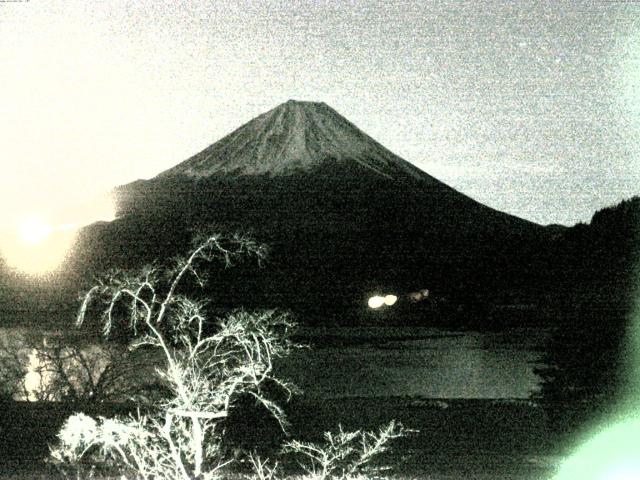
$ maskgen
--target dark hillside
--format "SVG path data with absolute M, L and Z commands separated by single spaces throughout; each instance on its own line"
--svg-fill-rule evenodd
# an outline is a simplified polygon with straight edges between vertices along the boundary
M 637 298 L 638 264 L 640 257 L 640 197 L 634 197 L 615 206 L 598 211 L 588 225 L 580 224 L 566 231 L 556 244 L 552 256 L 557 262 L 550 266 L 558 294 L 554 306 L 556 330 L 546 354 L 547 366 L 539 370 L 544 380 L 540 396 L 556 429 L 571 433 L 622 401 L 628 395 L 638 395 L 628 390 L 636 385 L 629 381 L 629 335 L 634 321 L 633 308 Z

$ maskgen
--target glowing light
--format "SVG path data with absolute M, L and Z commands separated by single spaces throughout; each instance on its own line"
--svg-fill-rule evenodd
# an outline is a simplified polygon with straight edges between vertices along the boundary
M 26 395 L 26 399 L 30 401 L 34 401 L 38 400 L 38 395 L 42 390 L 44 385 L 49 384 L 49 376 L 45 371 L 43 376 L 42 369 L 43 365 L 39 357 L 37 349 L 33 349 L 29 355 L 27 367 L 27 373 L 24 379 L 24 387 Z
M 20 236 L 25 243 L 34 244 L 41 243 L 53 230 L 51 226 L 40 218 L 35 216 L 30 216 L 23 219 L 18 228 Z
M 13 230 L 1 232 L 0 243 L 1 254 L 8 264 L 20 271 L 29 275 L 41 275 L 49 273 L 57 268 L 65 257 L 75 238 L 75 230 L 62 230 L 52 225 L 38 216 L 32 215 L 24 217 Z
M 24 217 L 13 230 L 0 231 L 0 253 L 11 266 L 24 273 L 31 275 L 44 275 L 56 270 L 62 265 L 76 239 L 76 234 L 81 227 L 99 221 L 113 221 L 116 216 L 116 208 L 113 200 L 109 195 L 95 197 L 89 201 L 58 209 L 56 215 L 48 215 L 47 218 L 55 219 L 55 222 L 46 222 L 42 217 L 33 215 Z
M 635 480 L 640 479 L 640 463 L 630 463 L 616 466 L 612 470 L 607 473 L 605 480 Z
M 377 309 L 381 307 L 381 306 L 385 304 L 385 297 L 379 296 L 373 296 L 368 299 L 368 306 L 373 309 Z
M 19 235 L 9 234 L 1 239 L 1 253 L 9 265 L 18 270 L 29 275 L 44 275 L 57 269 L 62 263 L 75 240 L 76 236 L 76 230 L 61 230 L 51 228 L 47 235 L 36 242 L 30 242 L 26 241 L 21 231 Z
M 636 416 L 620 423 L 599 433 L 588 441 L 570 458 L 564 463 L 554 480 L 630 480 L 640 478 L 640 419 Z
M 377 309 L 383 306 L 392 306 L 397 302 L 398 298 L 396 295 L 388 294 L 384 296 L 377 295 L 373 296 L 368 299 L 368 306 L 373 309 Z
M 388 306 L 392 306 L 393 305 L 397 302 L 398 298 L 396 295 L 391 294 L 384 296 L 384 304 Z

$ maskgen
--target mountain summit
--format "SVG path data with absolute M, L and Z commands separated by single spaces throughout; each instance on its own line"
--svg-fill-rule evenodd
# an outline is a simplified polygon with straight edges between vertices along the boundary
M 433 178 L 396 155 L 367 135 L 325 103 L 307 102 L 290 100 L 255 118 L 189 159 L 162 173 L 161 177 L 179 174 L 197 178 L 215 175 L 267 175 L 276 176 L 297 174 L 333 166 L 346 168 L 359 167 L 377 175 L 391 179 L 410 178 L 437 182 Z

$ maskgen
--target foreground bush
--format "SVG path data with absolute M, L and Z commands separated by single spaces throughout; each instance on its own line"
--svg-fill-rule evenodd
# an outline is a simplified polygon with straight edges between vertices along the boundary
M 85 295 L 78 318 L 79 325 L 97 309 L 106 337 L 115 329 L 128 329 L 132 338 L 130 349 L 150 348 L 159 351 L 161 360 L 156 372 L 167 394 L 155 403 L 142 406 L 143 414 L 127 419 L 93 419 L 77 415 L 68 420 L 59 435 L 59 445 L 52 450 L 53 457 L 62 464 L 75 463 L 88 458 L 95 463 L 111 463 L 125 474 L 145 479 L 159 478 L 188 480 L 214 478 L 227 461 L 221 443 L 226 417 L 237 399 L 247 395 L 263 406 L 284 429 L 287 424 L 283 410 L 262 391 L 265 384 L 276 385 L 290 394 L 291 387 L 273 374 L 273 360 L 287 354 L 292 347 L 289 334 L 295 325 L 287 315 L 272 311 L 258 312 L 237 311 L 209 323 L 206 318 L 205 303 L 188 298 L 184 293 L 188 281 L 203 286 L 204 280 L 199 269 L 203 263 L 221 259 L 227 267 L 240 255 L 263 257 L 265 248 L 248 239 L 240 237 L 226 238 L 218 234 L 199 239 L 187 258 L 177 261 L 173 267 L 148 266 L 137 272 L 115 272 L 104 278 Z
M 345 432 L 340 425 L 338 433 L 325 432 L 323 443 L 311 443 L 294 440 L 289 442 L 285 445 L 285 452 L 297 454 L 299 464 L 306 473 L 308 478 L 319 480 L 330 479 L 344 479 L 358 477 L 367 477 L 381 472 L 390 468 L 386 466 L 373 467 L 371 462 L 376 457 L 387 451 L 389 442 L 405 435 L 406 431 L 403 426 L 392 421 L 387 425 L 381 428 L 378 433 L 358 430 L 351 432 Z

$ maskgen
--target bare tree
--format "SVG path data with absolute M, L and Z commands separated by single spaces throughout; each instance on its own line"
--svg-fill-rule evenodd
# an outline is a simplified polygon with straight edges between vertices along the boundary
M 144 370 L 152 372 L 155 364 L 148 355 L 135 355 L 123 346 L 115 344 L 87 344 L 85 340 L 80 340 L 69 334 L 51 333 L 26 333 L 13 332 L 11 335 L 4 337 L 0 343 L 0 381 L 5 397 L 16 399 L 40 401 L 94 402 L 136 400 L 146 392 L 138 379 Z
M 145 378 L 145 373 L 152 373 L 155 366 L 153 359 L 143 355 L 136 355 L 124 346 L 116 344 L 96 344 L 92 345 L 80 344 L 68 336 L 55 335 L 45 337 L 39 345 L 34 346 L 37 367 L 36 371 L 44 381 L 39 394 L 50 400 L 77 402 L 128 401 L 140 399 L 144 394 L 145 382 L 141 382 L 139 378 Z
M 0 337 L 0 399 L 9 400 L 19 398 L 26 398 L 27 394 L 25 387 L 25 377 L 28 371 L 29 349 L 25 347 L 25 335 L 15 332 L 16 333 L 6 334 Z
M 284 429 L 287 423 L 282 408 L 269 398 L 262 387 L 275 384 L 290 394 L 293 388 L 274 374 L 272 361 L 288 354 L 294 345 L 288 336 L 295 325 L 288 315 L 273 311 L 251 312 L 239 310 L 212 321 L 207 318 L 206 302 L 194 300 L 183 294 L 188 277 L 202 287 L 205 281 L 201 264 L 218 259 L 227 267 L 237 258 L 248 255 L 263 259 L 265 248 L 246 237 L 212 235 L 198 238 L 188 256 L 177 260 L 172 267 L 148 266 L 137 272 L 112 272 L 86 293 L 78 317 L 78 324 L 84 323 L 98 303 L 104 335 L 108 335 L 125 325 L 133 335 L 131 349 L 150 348 L 159 352 L 161 361 L 157 370 L 157 376 L 170 395 L 155 403 L 147 413 L 134 418 L 89 420 L 75 416 L 68 420 L 59 435 L 60 443 L 51 453 L 59 462 L 76 462 L 90 454 L 98 455 L 101 460 L 111 460 L 139 479 L 214 479 L 226 463 L 222 447 L 222 420 L 226 418 L 236 399 L 248 395 L 265 407 Z

